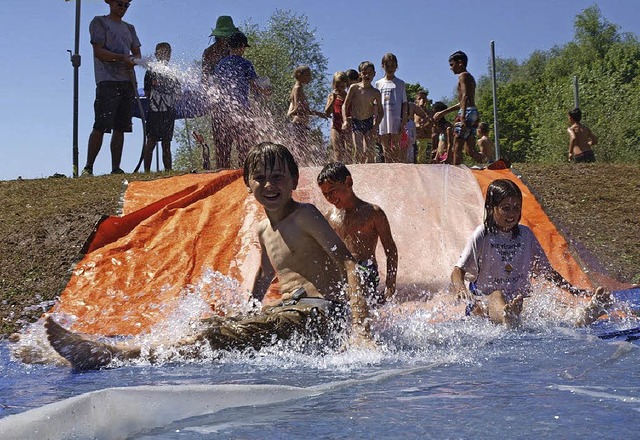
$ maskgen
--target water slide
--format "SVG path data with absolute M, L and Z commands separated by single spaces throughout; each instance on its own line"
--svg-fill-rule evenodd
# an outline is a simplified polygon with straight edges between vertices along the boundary
M 151 181 L 130 183 L 124 196 L 123 216 L 107 218 L 101 222 L 85 248 L 86 254 L 74 269 L 71 279 L 52 311 L 70 317 L 73 331 L 99 335 L 136 335 L 144 333 L 164 320 L 196 286 L 209 306 L 204 313 L 225 313 L 245 303 L 259 260 L 259 249 L 254 230 L 256 225 L 264 216 L 261 209 L 248 193 L 239 169 L 207 174 L 192 174 Z M 551 222 L 525 184 L 510 170 L 474 170 L 446 165 L 368 164 L 350 166 L 354 181 L 354 191 L 363 199 L 379 205 L 387 214 L 399 250 L 398 298 L 403 301 L 420 301 L 446 288 L 452 268 L 474 228 L 482 222 L 483 196 L 487 186 L 493 179 L 506 178 L 516 181 L 524 193 L 523 223 L 532 228 L 556 270 L 575 286 L 592 289 L 595 282 L 609 281 L 609 288 L 629 288 L 606 278 L 590 279 L 572 255 L 566 240 Z M 300 182 L 294 196 L 297 200 L 314 203 L 323 211 L 328 208 L 315 181 L 319 167 L 301 168 Z M 229 278 L 227 283 L 211 282 L 212 269 Z M 383 252 L 379 249 L 382 276 L 385 272 Z

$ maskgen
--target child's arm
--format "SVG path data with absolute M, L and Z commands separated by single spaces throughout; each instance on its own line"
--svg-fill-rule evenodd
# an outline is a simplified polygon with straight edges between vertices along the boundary
M 342 108 L 343 122 L 342 129 L 347 130 L 351 123 L 351 107 L 353 98 L 353 94 L 354 86 L 350 86 L 345 99 Z
M 384 111 L 382 103 L 382 99 L 380 91 L 377 89 L 375 89 L 375 106 L 376 110 L 374 122 L 374 128 L 377 128 L 381 122 L 384 116 Z M 377 129 L 376 132 L 377 134 Z
M 595 136 L 591 130 L 587 127 L 586 127 L 589 146 L 593 147 L 591 146 L 597 145 L 598 141 L 597 137 Z
M 260 301 L 262 301 L 269 287 L 271 282 L 275 276 L 275 271 L 268 257 L 265 249 L 260 239 L 261 253 L 261 264 L 256 274 L 252 288 L 252 296 Z
M 570 162 L 573 157 L 573 153 L 575 145 L 576 147 L 577 142 L 577 138 L 573 127 L 569 127 L 567 130 L 569 134 L 569 139 L 570 137 L 569 144 L 568 159 Z
M 328 96 L 324 111 L 324 113 L 328 118 L 333 112 L 333 107 L 335 100 L 336 96 L 335 91 L 331 91 Z
M 473 301 L 475 300 L 474 296 L 467 288 L 464 281 L 464 277 L 466 273 L 464 270 L 457 266 L 455 266 L 452 272 L 451 277 L 453 291 L 457 298 L 457 299 L 469 301 Z
M 375 226 L 386 256 L 387 275 L 386 278 L 386 286 L 384 294 L 386 300 L 388 300 L 395 294 L 396 288 L 396 284 L 398 257 L 397 247 L 393 238 L 387 216 L 382 209 L 379 209 L 375 218 Z

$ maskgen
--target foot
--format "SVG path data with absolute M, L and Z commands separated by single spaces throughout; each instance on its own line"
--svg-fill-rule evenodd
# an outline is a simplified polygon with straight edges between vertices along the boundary
M 74 370 L 84 370 L 97 369 L 107 366 L 118 354 L 118 349 L 99 342 L 87 339 L 77 334 L 71 332 L 65 329 L 58 324 L 49 316 L 46 320 L 45 325 L 49 341 L 53 348 L 64 358 L 70 363 Z
M 93 176 L 93 171 L 91 167 L 85 167 L 82 171 L 81 176 Z
M 125 172 L 120 168 L 115 168 L 117 169 L 113 169 L 111 172 L 112 175 L 121 174 L 125 174 Z
M 583 310 L 581 315 L 576 322 L 576 326 L 586 326 L 591 324 L 601 316 L 607 312 L 608 308 L 612 305 L 613 301 L 610 292 L 606 291 L 600 286 L 596 288 L 596 289 L 589 303 Z
M 519 295 L 511 301 L 506 304 L 503 311 L 504 324 L 512 328 L 518 327 L 520 324 L 520 316 L 522 311 L 523 303 L 524 298 L 520 295 Z

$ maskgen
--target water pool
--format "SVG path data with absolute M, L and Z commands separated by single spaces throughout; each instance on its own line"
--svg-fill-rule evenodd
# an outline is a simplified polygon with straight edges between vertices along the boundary
M 182 418 L 180 405 L 173 409 L 173 418 L 148 429 L 127 432 L 127 438 L 144 439 L 256 438 L 437 438 L 636 438 L 640 407 L 640 356 L 637 344 L 619 339 L 603 340 L 596 337 L 593 329 L 576 329 L 537 324 L 515 331 L 493 326 L 479 319 L 427 326 L 418 321 L 410 322 L 386 336 L 387 340 L 378 351 L 351 351 L 323 356 L 309 356 L 275 348 L 254 355 L 231 353 L 215 360 L 184 363 L 126 365 L 120 368 L 76 374 L 64 368 L 46 365 L 26 365 L 11 359 L 7 343 L 0 344 L 0 414 L 2 418 L 85 393 L 106 388 L 151 385 L 159 387 L 232 384 L 245 393 L 237 406 L 195 417 Z M 305 395 L 286 397 L 279 403 L 255 405 L 262 390 L 257 385 L 286 385 L 299 387 Z M 116 408 L 108 415 L 115 420 L 127 418 L 128 408 Z M 203 398 L 212 402 L 223 398 L 214 386 Z M 99 406 L 108 402 L 95 399 L 92 404 Z M 99 420 L 84 420 L 90 424 Z

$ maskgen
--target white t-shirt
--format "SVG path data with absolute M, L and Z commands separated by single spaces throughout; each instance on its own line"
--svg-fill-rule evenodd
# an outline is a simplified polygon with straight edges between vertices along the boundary
M 501 290 L 509 300 L 519 294 L 528 295 L 530 290 L 530 278 L 532 273 L 543 273 L 550 270 L 551 266 L 541 246 L 532 231 L 524 225 L 519 225 L 520 233 L 516 238 L 512 238 L 512 232 L 484 233 L 484 225 L 480 225 L 474 231 L 461 256 L 456 266 L 460 268 L 475 279 L 477 294 L 488 295 L 497 290 Z
M 379 126 L 379 134 L 400 134 L 400 128 L 402 116 L 402 104 L 407 102 L 407 97 L 406 93 L 405 82 L 396 77 L 391 80 L 387 80 L 386 77 L 376 81 L 375 86 L 381 93 L 383 112 L 384 116 Z

